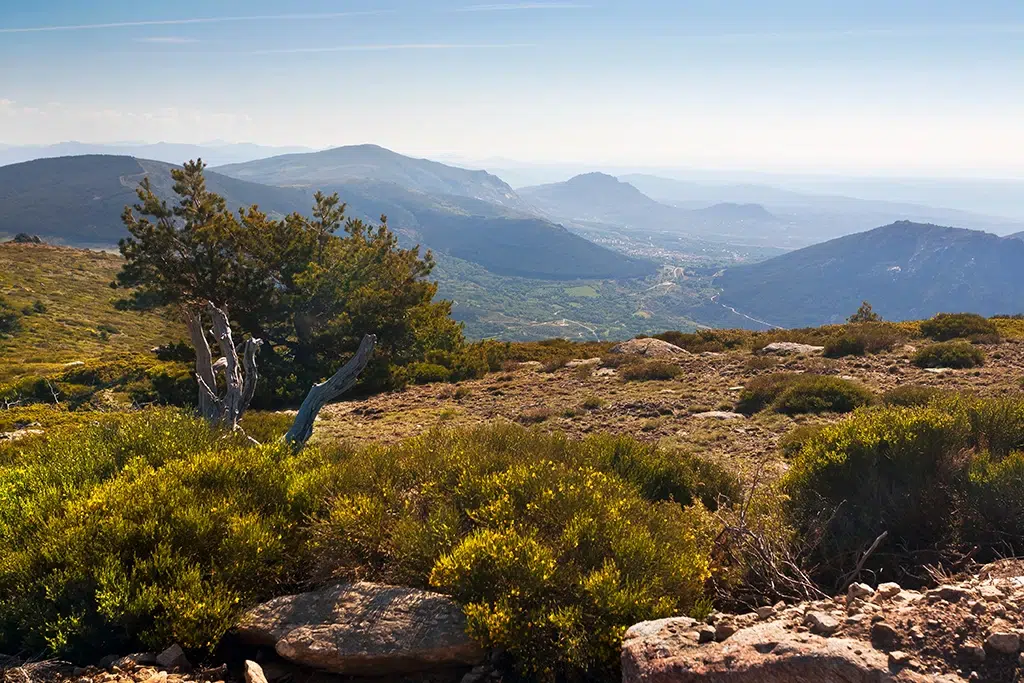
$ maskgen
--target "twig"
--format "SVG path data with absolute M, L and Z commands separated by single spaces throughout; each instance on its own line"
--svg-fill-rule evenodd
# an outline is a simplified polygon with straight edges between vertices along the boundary
M 853 571 L 847 574 L 842 580 L 839 586 L 840 589 L 845 588 L 858 578 L 867 560 L 888 536 L 888 531 L 883 531 L 873 542 L 866 551 L 862 554 Z

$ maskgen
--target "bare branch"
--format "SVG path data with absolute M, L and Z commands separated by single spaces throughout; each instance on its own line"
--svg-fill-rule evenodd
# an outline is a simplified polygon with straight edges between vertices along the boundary
M 312 387 L 301 405 L 294 421 L 284 438 L 296 450 L 301 449 L 312 434 L 314 422 L 322 407 L 348 390 L 355 384 L 359 375 L 369 362 L 376 343 L 376 335 L 369 334 L 364 336 L 354 356 L 328 380 Z

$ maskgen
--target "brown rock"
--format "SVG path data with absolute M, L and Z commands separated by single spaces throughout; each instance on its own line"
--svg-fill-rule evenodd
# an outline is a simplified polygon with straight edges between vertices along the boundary
M 899 640 L 899 635 L 895 628 L 884 621 L 879 621 L 871 625 L 870 635 L 872 643 L 882 647 L 891 647 L 896 645 Z
M 277 598 L 254 609 L 244 616 L 236 630 L 241 641 L 256 645 L 273 646 L 281 657 L 303 665 L 340 674 L 381 676 L 426 671 L 437 668 L 477 665 L 484 660 L 484 652 L 465 632 L 465 617 L 460 607 L 442 594 L 364 582 L 334 586 L 308 593 Z
M 622 656 L 622 683 L 793 683 L 877 683 L 903 681 L 912 683 L 951 682 L 956 678 L 920 674 L 906 668 L 897 675 L 889 670 L 889 657 L 856 640 L 796 634 L 787 630 L 781 622 L 764 622 L 738 632 L 725 642 L 697 645 L 674 636 L 667 628 L 673 619 L 645 622 L 629 629 L 624 638 Z
M 267 679 L 261 666 L 257 663 L 247 659 L 244 663 L 244 674 L 246 683 L 268 683 Z
M 191 671 L 191 665 L 181 647 L 177 644 L 173 644 L 156 657 L 156 664 L 166 670 L 172 670 Z
M 821 612 L 808 612 L 804 620 L 804 624 L 809 628 L 811 632 L 817 635 L 828 636 L 834 634 L 839 628 L 839 624 L 837 620 L 828 614 Z
M 649 358 L 666 358 L 692 355 L 689 352 L 668 342 L 652 338 L 640 338 L 626 341 L 616 345 L 611 349 L 609 353 L 641 356 Z

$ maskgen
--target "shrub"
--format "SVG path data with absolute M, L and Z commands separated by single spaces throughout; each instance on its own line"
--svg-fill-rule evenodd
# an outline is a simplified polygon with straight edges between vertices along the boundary
M 839 424 L 827 427 L 800 450 L 783 482 L 794 524 L 805 537 L 819 539 L 808 560 L 826 578 L 836 578 L 854 566 L 870 543 L 884 531 L 889 533 L 884 546 L 870 558 L 866 569 L 893 578 L 903 578 L 903 573 L 916 574 L 922 565 L 941 562 L 977 545 L 980 559 L 1020 547 L 1024 539 L 1024 461 L 1018 451 L 1024 446 L 1024 401 L 1017 399 L 987 399 L 956 397 L 935 402 L 923 407 L 891 407 L 859 413 Z
M 620 635 L 634 622 L 688 612 L 698 604 L 709 575 L 713 525 L 705 505 L 738 496 L 736 480 L 711 462 L 621 437 L 594 437 L 580 442 L 504 424 L 471 430 L 440 430 L 391 446 L 375 446 L 356 451 L 310 447 L 297 454 L 278 442 L 261 446 L 211 430 L 203 422 L 164 408 L 123 415 L 90 415 L 90 424 L 67 423 L 50 428 L 45 436 L 0 446 L 0 650 L 44 652 L 92 660 L 96 653 L 162 647 L 177 641 L 195 655 L 211 649 L 242 611 L 257 602 L 320 580 L 360 577 L 444 591 L 464 604 L 473 636 L 510 654 L 529 680 L 615 679 Z M 244 425 L 251 432 L 278 430 L 280 416 L 249 412 Z
M 539 424 L 553 417 L 557 414 L 556 410 L 547 406 L 531 408 L 522 411 L 519 416 L 519 421 L 524 424 Z
M 851 334 L 845 334 L 832 339 L 825 343 L 823 353 L 824 356 L 830 358 L 839 358 L 849 356 L 862 356 L 866 354 L 866 344 L 863 340 Z
M 918 350 L 911 361 L 920 368 L 954 368 L 959 369 L 977 367 L 984 365 L 985 353 L 966 341 L 958 340 L 956 341 L 935 343 Z
M 882 394 L 882 401 L 885 405 L 906 407 L 926 405 L 932 401 L 946 394 L 943 390 L 936 387 L 909 384 L 899 386 Z
M 842 326 L 839 333 L 824 342 L 824 356 L 832 358 L 882 353 L 908 341 L 908 334 L 894 324 L 881 322 L 861 322 Z
M 13 335 L 21 330 L 21 325 L 20 316 L 17 310 L 8 303 L 4 298 L 0 297 L 0 338 L 7 336 Z
M 678 377 L 682 372 L 682 368 L 675 364 L 662 361 L 646 361 L 638 363 L 633 363 L 620 367 L 619 374 L 625 381 L 638 381 L 669 380 Z
M 737 411 L 750 415 L 770 407 L 776 412 L 792 415 L 805 413 L 848 412 L 871 403 L 874 397 L 871 391 L 860 384 L 834 377 L 809 374 L 785 373 L 777 373 L 754 378 L 747 383 L 740 395 L 737 405 Z
M 780 451 L 788 460 L 796 457 L 806 444 L 819 435 L 824 428 L 824 425 L 814 424 L 809 425 L 802 425 L 792 429 L 780 438 L 778 445 Z
M 599 409 L 605 405 L 605 400 L 595 395 L 588 396 L 582 401 L 581 406 L 584 410 L 590 411 Z
M 442 382 L 448 381 L 451 375 L 450 370 L 444 366 L 436 363 L 413 363 L 408 368 L 408 377 L 410 382 L 414 384 L 424 384 Z
M 971 313 L 940 313 L 932 318 L 920 323 L 921 334 L 937 341 L 946 341 L 959 338 L 969 338 L 975 335 L 998 335 L 998 330 L 995 323 L 979 315 Z

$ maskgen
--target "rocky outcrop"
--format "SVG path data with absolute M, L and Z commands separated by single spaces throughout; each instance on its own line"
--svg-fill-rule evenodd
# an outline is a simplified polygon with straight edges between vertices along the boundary
M 805 355 L 823 353 L 824 346 L 819 346 L 790 342 L 774 342 L 765 346 L 758 352 L 762 355 L 774 355 L 778 356 L 795 355 Z
M 1024 613 L 1024 587 L 1023 564 L 1016 564 L 1013 577 L 998 571 L 984 571 L 975 578 L 923 591 L 905 590 L 893 582 L 874 587 L 854 583 L 844 596 L 791 606 L 780 604 L 742 615 L 715 615 L 706 623 L 687 618 L 674 618 L 637 624 L 628 630 L 622 646 L 623 683 L 846 683 L 990 681 L 998 683 L 1015 681 L 1024 663 Z
M 397 675 L 443 668 L 470 667 L 483 661 L 484 652 L 465 632 L 466 622 L 462 609 L 444 595 L 412 589 L 363 582 L 335 586 L 312 592 L 277 598 L 257 607 L 244 615 L 236 630 L 239 640 L 254 645 L 272 646 L 281 657 L 304 666 L 347 675 L 376 676 Z
M 611 349 L 609 353 L 640 356 L 648 358 L 668 358 L 693 355 L 684 349 L 665 341 L 653 338 L 636 338 L 617 344 Z

